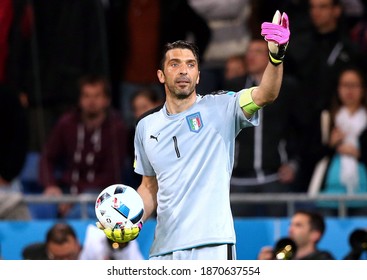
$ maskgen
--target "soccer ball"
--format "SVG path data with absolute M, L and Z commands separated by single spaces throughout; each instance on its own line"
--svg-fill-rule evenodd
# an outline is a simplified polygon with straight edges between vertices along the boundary
M 131 227 L 140 223 L 144 212 L 144 205 L 142 199 L 135 189 L 129 186 L 121 184 L 114 184 L 104 189 L 97 197 L 95 205 L 95 211 L 97 219 L 104 227 L 113 229 L 116 228 Z

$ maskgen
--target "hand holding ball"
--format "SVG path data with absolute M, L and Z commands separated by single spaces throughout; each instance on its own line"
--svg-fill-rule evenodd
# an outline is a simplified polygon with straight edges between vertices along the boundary
M 142 219 L 144 212 L 144 205 L 142 199 L 134 188 L 121 184 L 115 184 L 104 189 L 98 196 L 95 205 L 95 211 L 98 221 L 97 226 L 103 230 L 108 238 L 114 241 L 122 243 L 123 242 L 127 242 L 137 237 L 142 227 Z

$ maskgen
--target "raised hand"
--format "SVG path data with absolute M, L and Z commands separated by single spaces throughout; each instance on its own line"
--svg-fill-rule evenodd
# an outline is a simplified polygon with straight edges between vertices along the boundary
M 283 15 L 277 10 L 273 18 L 272 22 L 264 22 L 261 26 L 261 34 L 268 43 L 269 53 L 269 58 L 272 64 L 277 65 L 282 64 L 289 41 L 290 35 L 289 24 L 289 20 L 287 14 L 283 12 Z

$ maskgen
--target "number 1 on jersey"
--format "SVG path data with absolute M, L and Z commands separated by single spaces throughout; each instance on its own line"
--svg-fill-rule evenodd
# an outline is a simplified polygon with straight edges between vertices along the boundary
M 174 146 L 177 158 L 180 158 L 180 152 L 178 146 L 177 138 L 176 136 L 172 136 L 174 137 L 172 138 L 174 143 Z

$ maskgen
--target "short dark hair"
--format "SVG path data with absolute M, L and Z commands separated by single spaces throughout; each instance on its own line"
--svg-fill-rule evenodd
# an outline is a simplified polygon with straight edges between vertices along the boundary
M 51 242 L 58 244 L 63 244 L 67 241 L 69 236 L 71 236 L 76 239 L 78 239 L 74 230 L 69 224 L 63 223 L 56 223 L 55 225 L 51 227 L 47 233 L 46 238 L 46 244 L 50 243 Z
M 130 104 L 132 104 L 135 100 L 137 97 L 141 96 L 145 97 L 149 100 L 154 103 L 158 103 L 162 101 L 162 97 L 161 96 L 155 89 L 148 87 L 144 88 L 142 88 L 135 91 L 130 100 Z
M 86 85 L 91 85 L 100 84 L 103 86 L 106 96 L 110 96 L 111 89 L 109 81 L 105 76 L 97 74 L 87 74 L 80 77 L 77 82 L 79 93 L 80 94 L 82 90 L 82 88 Z
M 164 63 L 166 58 L 166 54 L 169 50 L 176 49 L 186 49 L 191 50 L 198 63 L 199 63 L 199 52 L 198 47 L 193 43 L 188 41 L 180 40 L 179 40 L 172 43 L 167 43 L 164 47 L 161 55 L 161 59 L 159 65 L 159 69 L 162 70 L 164 69 Z
M 311 229 L 320 232 L 321 237 L 323 235 L 326 228 L 324 217 L 319 213 L 314 211 L 302 210 L 297 210 L 294 215 L 298 214 L 302 214 L 308 216 L 309 218 L 310 225 Z

